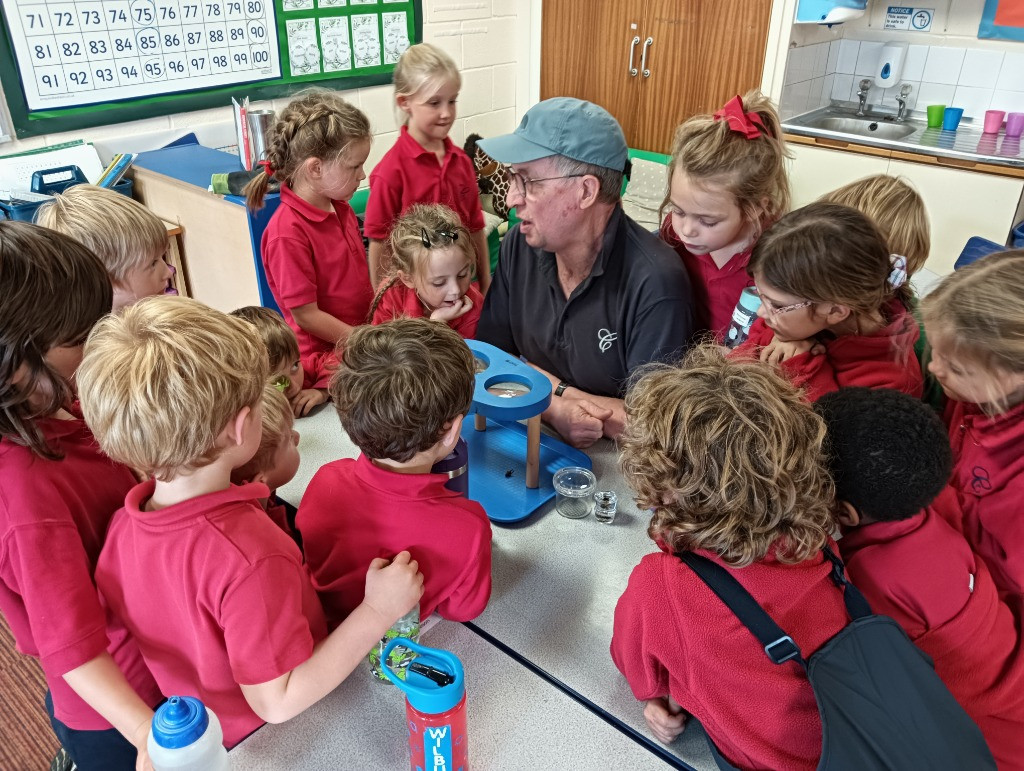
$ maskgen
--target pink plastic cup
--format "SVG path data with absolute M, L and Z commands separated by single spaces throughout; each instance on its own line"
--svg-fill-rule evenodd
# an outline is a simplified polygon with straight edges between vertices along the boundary
M 1006 118 L 1006 130 L 1005 132 L 1007 137 L 1020 137 L 1024 130 L 1024 113 L 1018 112 L 1010 112 Z
M 984 126 L 983 130 L 985 134 L 998 134 L 1001 128 L 1006 112 L 999 110 L 986 110 L 984 118 Z

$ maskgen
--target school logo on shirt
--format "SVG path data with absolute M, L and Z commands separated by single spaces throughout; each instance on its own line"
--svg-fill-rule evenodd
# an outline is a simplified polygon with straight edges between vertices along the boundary
M 598 332 L 598 340 L 599 350 L 603 353 L 610 349 L 612 345 L 617 339 L 618 335 L 605 328 L 601 328 Z
M 975 466 L 972 470 L 972 474 L 973 478 L 971 482 L 971 486 L 975 494 L 980 495 L 985 492 L 989 491 L 992 487 L 987 469 L 981 466 Z

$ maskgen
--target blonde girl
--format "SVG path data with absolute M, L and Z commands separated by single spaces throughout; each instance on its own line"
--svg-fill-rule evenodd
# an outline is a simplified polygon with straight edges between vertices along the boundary
M 152 709 L 162 698 L 132 639 L 107 631 L 106 616 L 92 578 L 108 525 L 136 481 L 131 469 L 104 457 L 76 407 L 75 373 L 82 358 L 84 342 L 93 325 L 111 309 L 113 294 L 108 272 L 99 258 L 72 237 L 39 226 L 10 221 L 0 223 L 0 538 L 0 608 L 22 652 L 39 660 L 48 686 L 46 706 L 54 732 L 79 769 L 86 771 L 132 771 L 143 767 Z
M 717 339 L 722 341 L 742 290 L 751 283 L 747 270 L 752 248 L 763 230 L 789 210 L 790 190 L 785 164 L 787 153 L 777 112 L 769 99 L 756 90 L 742 97 L 736 96 L 715 114 L 694 116 L 676 128 L 669 167 L 669 191 L 663 208 L 668 210 L 659 235 L 680 254 L 690 276 L 698 329 L 710 330 Z
M 271 132 L 263 171 L 246 188 L 247 202 L 253 210 L 262 206 L 271 176 L 281 181 L 281 200 L 262 237 L 261 253 L 270 289 L 284 317 L 297 336 L 302 361 L 333 352 L 365 318 L 373 296 L 364 249 L 356 218 L 348 202 L 364 176 L 363 166 L 370 150 L 371 133 L 365 114 L 330 91 L 316 90 L 300 95 L 283 110 Z
M 738 357 L 755 357 L 781 367 L 796 384 L 802 386 L 811 400 L 843 386 L 886 387 L 922 396 L 922 375 L 912 349 L 920 333 L 909 309 L 910 296 L 904 259 L 890 253 L 882 234 L 866 216 L 853 208 L 816 202 L 786 215 L 764 234 L 755 247 L 748 267 L 762 302 L 748 339 L 733 352 Z
M 426 42 L 410 46 L 402 55 L 393 74 L 396 104 L 403 121 L 398 140 L 375 167 L 370 177 L 370 193 L 365 215 L 364 232 L 370 240 L 370 268 L 374 286 L 386 273 L 390 257 L 386 244 L 393 222 L 414 203 L 441 203 L 454 210 L 468 230 L 475 255 L 476 272 L 481 291 L 486 292 L 490 282 L 489 255 L 475 172 L 471 159 L 448 136 L 457 115 L 456 104 L 462 83 L 456 63 L 442 50 Z
M 964 533 L 991 568 L 997 585 L 1003 592 L 1024 595 L 1024 519 L 1021 502 L 1024 498 L 1024 249 L 991 255 L 952 274 L 921 301 L 922 312 L 932 352 L 929 370 L 939 381 L 948 399 L 946 418 L 954 454 L 954 467 L 951 483 L 957 491 L 964 510 Z
M 725 359 L 716 345 L 697 346 L 678 366 L 655 365 L 628 390 L 625 400 L 626 430 L 620 443 L 622 470 L 641 507 L 653 511 L 648 533 L 660 550 L 641 559 L 615 609 L 611 654 L 638 699 L 645 702 L 644 715 L 655 737 L 668 744 L 682 731 L 689 714 L 697 718 L 726 760 L 740 768 L 816 769 L 821 751 L 821 727 L 814 695 L 802 669 L 772 665 L 758 643 L 675 552 L 692 551 L 726 567 L 804 650 L 815 650 L 848 623 L 842 595 L 831 582 L 822 547 L 836 548 L 829 537 L 833 486 L 823 462 L 824 424 L 795 388 L 763 362 Z
M 440 204 L 416 204 L 396 222 L 388 239 L 392 259 L 391 272 L 381 283 L 370 310 L 370 323 L 378 324 L 400 317 L 425 317 L 446 323 L 465 338 L 474 338 L 482 303 L 481 293 L 471 282 L 475 254 L 467 231 L 454 211 Z

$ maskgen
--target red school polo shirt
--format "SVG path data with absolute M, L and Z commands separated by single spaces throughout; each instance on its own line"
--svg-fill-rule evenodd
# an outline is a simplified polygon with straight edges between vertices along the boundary
M 1020 404 L 999 415 L 987 416 L 976 405 L 950 400 L 947 405 L 947 423 L 954 456 L 954 466 L 950 484 L 957 490 L 964 513 L 964 533 L 974 549 L 986 560 L 999 590 L 1024 596 L 1024 404 Z
M 401 550 L 409 550 L 424 575 L 424 592 L 419 602 L 422 619 L 436 611 L 448 620 L 465 621 L 475 618 L 485 609 L 491 590 L 491 527 L 482 506 L 445 487 L 446 474 L 401 474 L 376 467 L 362 453 L 357 459 L 343 459 L 324 465 L 310 481 L 297 512 L 296 527 L 302 533 L 305 554 L 331 626 L 338 624 L 363 601 L 366 571 L 372 558 L 391 558 Z
M 676 234 L 669 215 L 662 224 L 659 235 L 681 258 L 689 276 L 694 298 L 695 331 L 710 331 L 718 342 L 723 341 L 731 323 L 732 316 L 744 287 L 753 286 L 753 280 L 746 270 L 753 248 L 753 244 L 743 251 L 736 253 L 721 269 L 716 265 L 710 254 L 696 255 L 688 251 Z
M 298 339 L 300 356 L 304 358 L 318 352 L 334 352 L 335 343 L 317 337 L 301 329 L 294 320 L 290 309 L 316 302 L 319 309 L 354 327 L 365 323 L 373 296 L 366 254 L 355 215 L 347 201 L 332 201 L 334 213 L 323 211 L 296 195 L 286 184 L 282 184 L 280 205 L 268 224 L 262 238 L 261 252 L 269 286 L 286 320 Z
M 143 510 L 155 488 L 152 479 L 133 488 L 113 520 L 96 571 L 97 585 L 114 616 L 132 632 L 158 684 L 166 695 L 196 695 L 220 717 L 226 747 L 233 746 L 263 723 L 247 703 L 238 684 L 263 684 L 288 672 L 310 658 L 315 643 L 327 636 L 323 615 L 296 544 L 276 526 L 257 501 L 270 495 L 263 484 L 234 486 L 155 511 Z
M 400 281 L 396 282 L 385 292 L 374 312 L 371 323 L 376 325 L 398 318 L 423 318 L 427 313 L 415 290 L 408 287 Z M 483 303 L 483 298 L 475 283 L 471 283 L 466 295 L 473 304 L 472 308 L 461 316 L 446 323 L 464 338 L 474 339 Z
M 968 542 L 940 515 L 930 508 L 903 521 L 873 523 L 848 531 L 838 543 L 851 580 L 864 593 L 874 612 L 895 618 L 915 643 L 933 659 L 936 671 L 982 732 L 1001 769 L 1024 769 L 1024 654 L 1013 611 L 999 597 L 986 564 L 972 552 Z
M 11 627 L 19 652 L 39 658 L 53 701 L 56 718 L 75 730 L 105 730 L 112 727 L 69 687 L 62 676 L 108 650 L 138 695 L 152 707 L 161 697 L 133 641 L 123 633 L 111 632 L 109 639 L 105 617 L 92 577 L 110 519 L 136 481 L 130 469 L 103 456 L 84 421 L 49 418 L 35 421 L 51 446 L 59 449 L 65 457 L 57 462 L 37 456 L 31 450 L 6 439 L 0 440 L 0 610 Z
M 671 553 L 658 552 L 645 556 L 634 570 L 615 610 L 611 656 L 640 701 L 670 695 L 687 711 L 696 717 L 727 760 L 741 768 L 812 771 L 818 766 L 823 732 L 813 691 L 803 669 L 793 661 L 777 666 L 768 659 L 759 643 L 695 573 Z M 798 645 L 806 659 L 849 622 L 841 591 L 829 580 L 830 565 L 821 554 L 796 565 L 782 564 L 772 557 L 731 572 Z M 710 552 L 699 551 L 701 555 L 722 563 Z
M 891 323 L 872 335 L 846 335 L 820 340 L 826 349 L 824 354 L 805 353 L 784 361 L 780 368 L 796 386 L 806 389 L 807 400 L 814 401 L 823 395 L 843 387 L 892 388 L 921 399 L 923 391 L 923 380 L 920 365 L 914 353 L 914 346 L 919 336 L 919 329 L 912 315 L 897 301 L 892 301 L 886 308 Z M 729 355 L 740 357 L 747 356 L 756 357 L 761 349 L 774 339 L 774 331 L 758 317 L 752 326 L 748 339 Z
M 414 203 L 441 203 L 453 209 L 458 215 L 463 225 L 471 232 L 482 230 L 485 225 L 480 202 L 475 169 L 470 158 L 446 136 L 444 140 L 445 152 L 443 162 L 439 163 L 435 153 L 422 147 L 409 133 L 407 126 L 403 126 L 395 144 L 381 159 L 370 174 L 369 185 L 370 190 L 364 221 L 364 233 L 368 238 L 383 240 L 389 236 L 394 221 Z

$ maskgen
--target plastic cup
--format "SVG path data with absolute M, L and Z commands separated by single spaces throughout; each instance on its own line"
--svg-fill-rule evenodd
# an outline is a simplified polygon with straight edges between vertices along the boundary
M 930 128 L 938 128 L 942 126 L 944 114 L 946 109 L 945 105 L 928 105 L 926 109 L 927 115 L 927 126 Z
M 963 108 L 947 107 L 944 112 L 942 122 L 942 129 L 946 131 L 956 131 L 962 117 L 964 110 Z
M 987 110 L 985 113 L 983 130 L 985 134 L 998 134 L 1002 126 L 1003 121 L 1006 114 L 1005 111 L 997 110 Z
M 1010 112 L 1006 118 L 1006 124 L 1005 135 L 1008 137 L 1020 137 L 1024 130 L 1024 113 L 1018 112 Z
M 556 492 L 556 509 L 561 516 L 571 519 L 581 519 L 589 516 L 594 507 L 595 503 L 593 496 L 596 489 L 596 477 L 590 470 L 580 467 L 573 466 L 560 469 L 553 476 L 553 486 Z

